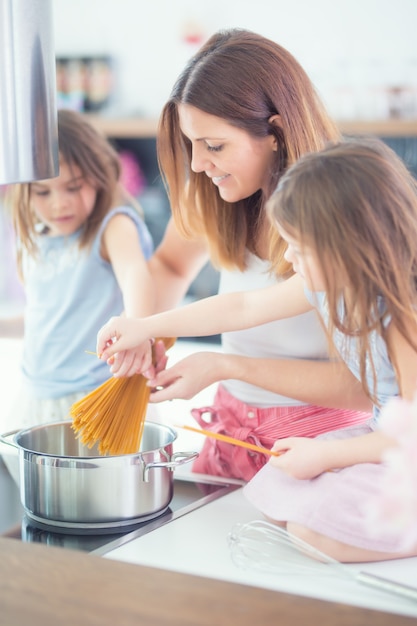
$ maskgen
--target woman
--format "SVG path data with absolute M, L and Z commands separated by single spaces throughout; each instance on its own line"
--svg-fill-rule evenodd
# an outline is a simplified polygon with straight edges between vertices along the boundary
M 221 270 L 220 293 L 265 286 L 291 277 L 291 266 L 283 259 L 287 244 L 271 229 L 265 210 L 265 203 L 285 170 L 305 153 L 320 150 L 327 141 L 339 139 L 339 132 L 326 113 L 307 75 L 291 54 L 276 43 L 254 33 L 243 30 L 231 30 L 214 34 L 189 62 L 178 79 L 161 115 L 158 136 L 158 153 L 160 166 L 169 194 L 173 215 L 162 241 L 150 263 L 161 310 L 175 306 L 208 258 Z M 268 447 L 278 438 L 292 435 L 312 436 L 369 419 L 370 403 L 344 364 L 328 360 L 326 338 L 314 312 L 244 331 L 222 334 L 223 353 L 206 352 L 191 355 L 174 366 L 151 377 L 150 384 L 164 389 L 153 393 L 152 402 L 176 398 L 189 398 L 215 381 L 221 381 L 213 406 L 193 411 L 194 417 L 207 428 Z M 209 439 L 192 469 L 198 472 L 249 480 L 265 463 L 265 457 Z M 112 366 L 114 375 L 128 375 L 134 372 L 134 364 L 124 362 L 121 355 Z

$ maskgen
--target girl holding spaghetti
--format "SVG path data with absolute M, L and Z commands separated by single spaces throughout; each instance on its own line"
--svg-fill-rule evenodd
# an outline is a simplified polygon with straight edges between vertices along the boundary
M 98 133 L 82 115 L 68 110 L 59 110 L 58 115 L 60 173 L 57 178 L 16 185 L 11 190 L 11 202 L 14 229 L 17 236 L 18 265 L 24 286 L 26 301 L 24 320 L 20 320 L 24 335 L 23 340 L 22 385 L 8 419 L 10 428 L 27 427 L 42 423 L 67 419 L 71 405 L 108 379 L 108 369 L 104 363 L 87 354 L 85 350 L 94 350 L 94 339 L 99 328 L 111 314 L 144 315 L 154 312 L 153 287 L 146 263 L 153 250 L 151 238 L 142 218 L 140 210 L 122 189 L 119 180 L 121 174 L 119 157 L 107 140 Z M 142 349 L 125 355 L 138 365 L 149 365 L 149 350 Z M 16 320 L 2 319 L 0 323 L 0 335 L 16 334 Z
M 286 242 L 269 224 L 264 204 L 285 170 L 304 153 L 317 151 L 329 140 L 339 139 L 339 132 L 325 111 L 308 76 L 290 53 L 273 41 L 246 30 L 231 30 L 214 34 L 191 59 L 178 79 L 161 114 L 158 136 L 158 152 L 161 170 L 169 193 L 173 216 L 161 244 L 149 263 L 158 296 L 158 310 L 174 307 L 208 258 L 221 270 L 220 294 L 281 283 L 291 276 L 291 266 L 284 258 Z M 312 436 L 346 425 L 362 422 L 369 418 L 370 404 L 357 381 L 342 362 L 329 361 L 325 335 L 313 312 L 222 335 L 222 352 L 205 352 L 193 354 L 155 377 L 150 372 L 151 401 L 157 402 L 174 398 L 189 398 L 215 381 L 221 381 L 212 406 L 193 410 L 194 418 L 206 428 L 268 447 L 278 438 L 291 435 Z M 249 480 L 266 461 L 266 457 L 208 439 L 192 468 L 197 472 Z M 111 370 L 115 376 L 130 375 L 134 371 L 117 354 Z
M 286 257 L 297 274 L 283 283 L 267 289 L 217 296 L 181 309 L 140 320 L 114 318 L 99 332 L 98 349 L 106 359 L 115 351 L 129 348 L 156 334 L 171 335 L 205 334 L 241 328 L 315 310 L 329 337 L 332 354 L 339 355 L 362 385 L 373 404 L 373 417 L 368 423 L 328 433 L 315 438 L 293 437 L 278 439 L 272 448 L 278 452 L 244 488 L 246 496 L 262 513 L 321 550 L 341 561 L 374 561 L 417 555 L 417 545 L 405 545 L 403 533 L 391 528 L 379 533 L 369 525 L 368 512 L 379 493 L 386 467 L 382 461 L 384 452 L 397 443 L 377 427 L 380 410 L 389 398 L 399 396 L 412 401 L 417 384 L 417 192 L 415 181 L 395 153 L 379 140 L 338 142 L 317 153 L 304 156 L 282 177 L 269 203 L 271 220 L 287 243 Z M 111 338 L 116 338 L 114 344 L 107 347 Z

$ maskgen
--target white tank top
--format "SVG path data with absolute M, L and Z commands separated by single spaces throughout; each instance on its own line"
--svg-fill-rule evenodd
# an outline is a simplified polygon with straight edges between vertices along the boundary
M 316 312 L 312 311 L 295 317 L 266 324 L 245 330 L 225 333 L 222 336 L 222 346 L 225 353 L 250 357 L 324 360 L 328 360 L 327 339 L 318 319 Z M 219 293 L 224 293 L 240 291 L 247 291 L 268 286 L 276 283 L 277 279 L 269 271 L 269 262 L 260 259 L 252 254 L 248 253 L 247 258 L 248 267 L 244 272 L 221 270 Z M 235 379 L 221 382 L 227 391 L 241 401 L 253 406 L 262 407 L 299 405 L 304 404 L 298 401 Z M 252 366 L 256 368 L 256 360 Z

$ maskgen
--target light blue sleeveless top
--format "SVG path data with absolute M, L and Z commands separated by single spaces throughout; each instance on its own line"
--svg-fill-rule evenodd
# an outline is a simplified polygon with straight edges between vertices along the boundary
M 78 246 L 81 230 L 68 237 L 38 236 L 39 258 L 26 256 L 24 260 L 24 274 L 26 297 L 24 347 L 22 365 L 23 377 L 30 391 L 35 397 L 48 399 L 60 397 L 75 392 L 92 390 L 110 377 L 109 366 L 94 356 L 86 354 L 86 350 L 95 351 L 97 332 L 110 317 L 121 313 L 124 308 L 122 295 L 111 265 L 100 256 L 101 237 L 108 222 L 114 215 L 121 213 L 129 216 L 136 225 L 145 259 L 149 258 L 153 250 L 153 243 L 148 230 L 137 211 L 128 206 L 122 206 L 114 209 L 106 216 L 90 248 L 81 251 Z
M 367 386 L 373 393 L 382 407 L 391 397 L 399 395 L 399 389 L 394 369 L 387 352 L 387 346 L 381 335 L 375 331 L 371 331 L 370 338 L 371 353 L 376 373 L 376 384 L 374 384 L 370 363 L 367 363 L 366 372 Z M 356 338 L 347 336 L 336 329 L 333 341 L 342 358 L 356 378 L 360 381 L 360 367 L 358 353 L 358 342 Z M 306 298 L 317 308 L 327 327 L 329 319 L 327 298 L 325 292 L 312 292 L 306 289 Z M 381 297 L 378 301 L 378 314 L 382 315 L 385 310 L 385 302 Z M 378 417 L 380 410 L 376 405 L 373 409 L 374 419 Z M 340 314 L 342 314 L 343 303 L 340 303 Z M 385 323 L 389 324 L 390 318 Z

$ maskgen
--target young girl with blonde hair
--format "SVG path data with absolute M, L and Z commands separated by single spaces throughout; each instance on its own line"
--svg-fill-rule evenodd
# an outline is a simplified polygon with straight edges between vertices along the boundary
M 353 140 L 332 145 L 320 152 L 303 156 L 281 179 L 268 205 L 273 223 L 287 243 L 286 259 L 293 265 L 296 275 L 283 283 L 268 288 L 213 297 L 187 307 L 140 320 L 114 318 L 99 332 L 98 349 L 106 359 L 115 351 L 132 347 L 155 335 L 209 334 L 243 328 L 315 309 L 330 341 L 331 353 L 344 361 L 373 403 L 373 417 L 368 423 L 338 430 L 313 438 L 293 437 L 278 439 L 272 447 L 279 455 L 271 459 L 244 488 L 246 496 L 265 515 L 324 552 L 342 561 L 383 560 L 417 555 L 417 545 L 406 545 L 403 533 L 394 528 L 376 529 L 369 524 L 368 513 L 378 498 L 386 467 L 383 462 L 383 453 L 397 443 L 377 427 L 380 410 L 389 399 L 399 395 L 411 402 L 417 388 L 417 183 L 396 154 L 379 140 Z
M 121 172 L 118 154 L 111 145 L 82 115 L 69 110 L 58 110 L 60 173 L 57 178 L 16 185 L 10 189 L 10 202 L 17 241 L 18 265 L 23 282 L 26 300 L 22 330 L 24 325 L 22 369 L 23 382 L 6 423 L 9 428 L 27 427 L 47 422 L 68 419 L 71 405 L 110 377 L 106 365 L 85 352 L 94 349 L 96 332 L 111 314 L 144 315 L 154 312 L 153 286 L 146 262 L 153 250 L 152 240 L 140 213 L 140 209 L 122 188 L 119 181 Z M 149 351 L 141 349 L 125 355 L 139 366 L 149 364 Z M 0 334 L 9 335 L 17 320 L 2 319 L 0 323 Z

